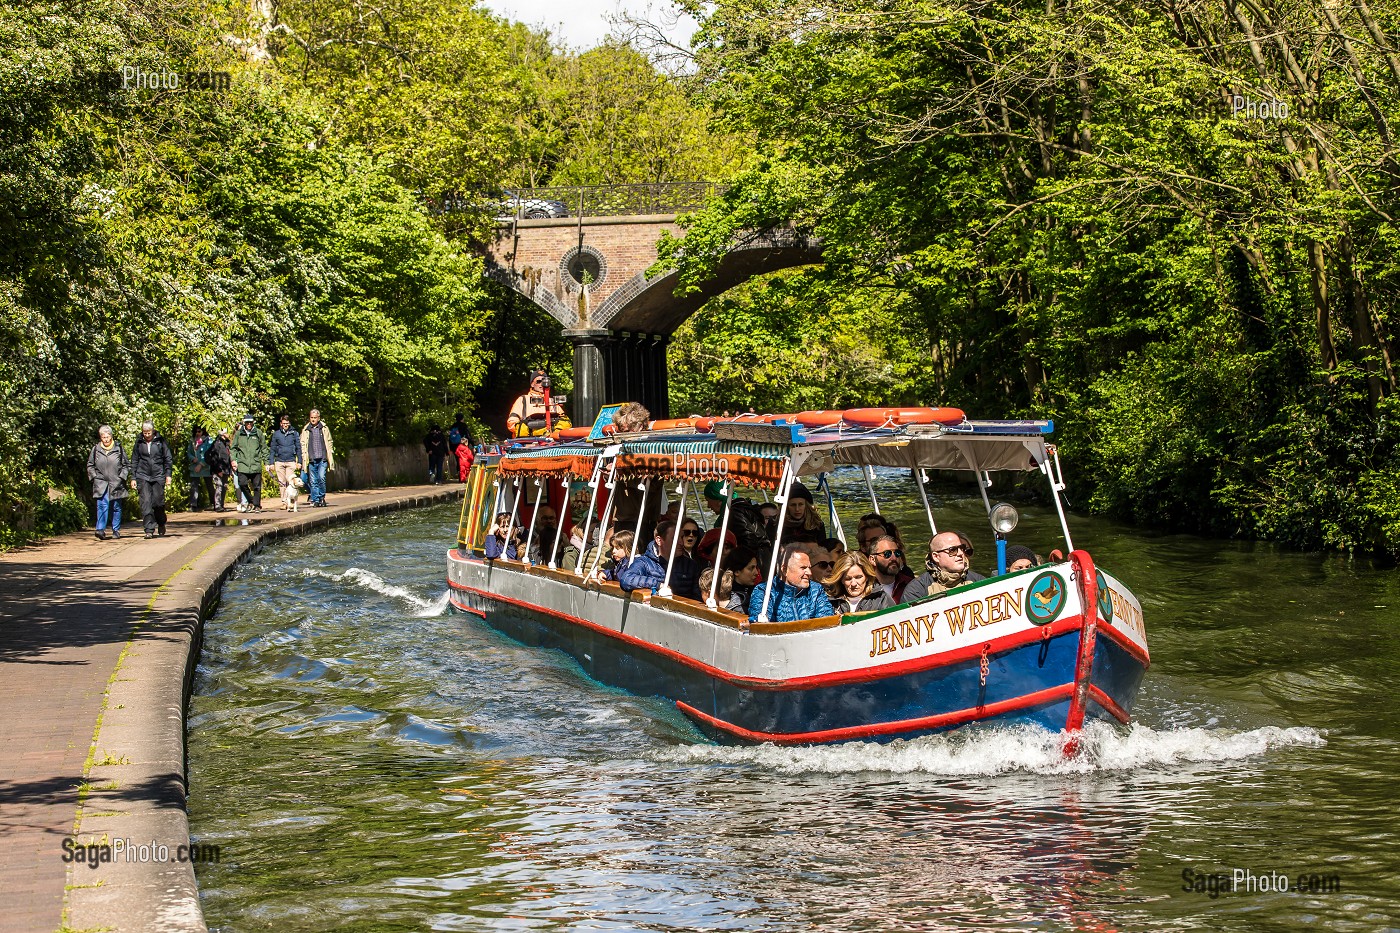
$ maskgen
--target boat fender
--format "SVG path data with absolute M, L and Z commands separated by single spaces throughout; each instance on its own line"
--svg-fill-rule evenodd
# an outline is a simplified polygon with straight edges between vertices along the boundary
M 842 420 L 847 424 L 863 427 L 885 427 L 914 424 L 929 424 L 958 425 L 966 419 L 963 411 L 955 408 L 863 408 L 846 410 L 842 414 Z

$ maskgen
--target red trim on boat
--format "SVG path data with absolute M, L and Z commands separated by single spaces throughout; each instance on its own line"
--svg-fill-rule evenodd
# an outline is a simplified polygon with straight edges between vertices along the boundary
M 1091 684 L 1088 688 L 1088 697 L 1102 707 L 1120 722 L 1126 724 L 1130 722 L 1130 717 L 1127 712 L 1123 710 L 1119 704 L 1110 697 L 1099 687 Z
M 730 735 L 754 742 L 774 742 L 786 744 L 820 743 L 950 727 L 1065 699 L 1072 696 L 1074 684 L 1063 684 L 1014 698 L 977 707 L 912 719 L 800 733 L 772 733 L 752 731 L 709 715 L 682 701 L 676 701 L 677 707 L 689 716 Z
M 1074 550 L 1070 556 L 1078 578 L 1078 585 L 1083 608 L 1080 641 L 1075 673 L 1074 690 L 1065 726 L 1066 731 L 1072 733 L 1079 731 L 1082 727 L 1092 672 L 1096 630 L 1098 622 L 1096 572 L 1092 559 L 1086 551 Z M 1072 736 L 1066 743 L 1066 754 L 1073 754 L 1077 749 L 1077 740 Z
M 1100 625 L 1096 628 L 1099 635 L 1107 637 L 1136 660 L 1143 665 L 1144 669 L 1150 668 L 1150 659 L 1146 652 L 1126 635 L 1109 623 L 1104 623 L 1100 618 Z
M 485 620 L 487 613 L 483 610 L 464 605 L 454 599 L 450 599 L 453 606 L 458 609 L 465 612 L 477 615 Z
M 939 654 L 923 656 L 907 661 L 845 671 L 785 679 L 765 679 L 740 676 L 712 666 L 689 656 L 605 627 L 585 619 L 520 600 L 465 585 L 449 579 L 449 587 L 559 618 L 663 656 L 716 678 L 743 688 L 763 690 L 791 690 L 808 689 L 879 680 L 916 673 L 979 658 L 985 645 L 989 657 L 1039 642 L 1043 636 L 1043 628 L 1026 630 Z M 1050 624 L 1050 637 L 1071 633 L 1078 627 L 1080 616 L 1070 616 Z

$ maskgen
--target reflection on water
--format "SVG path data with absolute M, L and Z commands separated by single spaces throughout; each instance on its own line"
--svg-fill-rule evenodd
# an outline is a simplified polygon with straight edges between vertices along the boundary
M 629 696 L 587 681 L 567 659 L 523 648 L 445 607 L 443 562 L 455 507 L 385 517 L 274 546 L 238 573 L 208 628 L 190 720 L 191 821 L 197 839 L 222 845 L 222 863 L 198 866 L 206 913 L 214 930 L 940 930 L 945 929 L 1246 930 L 1312 925 L 1345 931 L 1395 926 L 1399 899 L 1392 784 L 1400 759 L 1395 707 L 1397 574 L 1259 546 L 1144 534 L 1096 520 L 1075 520 L 1076 541 L 1134 590 L 1145 606 L 1153 659 L 1130 730 L 1094 725 L 1082 760 L 1061 761 L 1058 738 L 1031 730 L 973 729 L 901 743 L 800 749 L 722 747 L 706 743 L 668 702 Z M 1336 873 L 1340 894 L 1208 894 L 1183 891 L 1183 873 L 1234 870 Z M 946 489 L 939 526 L 971 532 L 984 570 L 992 553 L 980 499 Z M 876 491 L 903 529 L 914 562 L 927 526 L 915 497 L 899 501 L 901 477 L 883 470 Z M 1044 552 L 1058 543 L 1055 515 L 1028 508 L 1014 539 Z M 848 523 L 866 509 L 854 498 L 859 482 L 838 484 Z

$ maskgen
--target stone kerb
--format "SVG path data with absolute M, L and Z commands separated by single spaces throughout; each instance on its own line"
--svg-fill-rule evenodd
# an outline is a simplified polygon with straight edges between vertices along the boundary
M 151 580 L 162 579 L 128 641 L 110 681 L 85 775 L 86 788 L 72 834 L 79 845 L 129 839 L 134 845 L 163 844 L 170 848 L 189 841 L 185 763 L 185 708 L 198 660 L 203 622 L 217 605 L 225 579 L 269 541 L 324 529 L 358 518 L 460 498 L 460 484 L 405 495 L 377 494 L 370 501 L 308 513 L 269 524 L 237 527 L 210 543 L 204 534 L 150 567 Z M 193 867 L 189 862 L 165 863 L 116 860 L 93 867 L 69 865 L 64 927 L 71 930 L 164 931 L 206 933 Z

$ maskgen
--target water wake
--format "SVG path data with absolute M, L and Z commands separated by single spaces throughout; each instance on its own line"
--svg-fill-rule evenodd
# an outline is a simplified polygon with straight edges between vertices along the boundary
M 691 745 L 664 751 L 662 759 L 687 763 L 755 764 L 784 774 L 873 772 L 960 775 L 988 775 L 1011 772 L 1065 774 L 1127 770 L 1188 763 L 1229 761 L 1261 755 L 1271 749 L 1295 746 L 1316 747 L 1327 744 L 1322 733 L 1313 728 L 1268 726 L 1242 732 L 1219 728 L 1189 728 L 1158 730 L 1136 723 L 1125 731 L 1099 721 L 1085 726 L 1079 756 L 1067 760 L 1062 752 L 1064 735 L 1028 726 L 970 729 L 887 744 L 853 742 L 830 746 L 807 747 Z
M 311 568 L 303 568 L 302 572 L 305 577 L 315 577 L 338 583 L 351 583 L 382 595 L 397 599 L 413 607 L 415 616 L 427 617 L 440 615 L 446 611 L 448 596 L 446 592 L 431 600 L 422 598 L 406 588 L 389 583 L 373 572 L 359 568 L 352 567 L 342 573 L 333 574 Z

